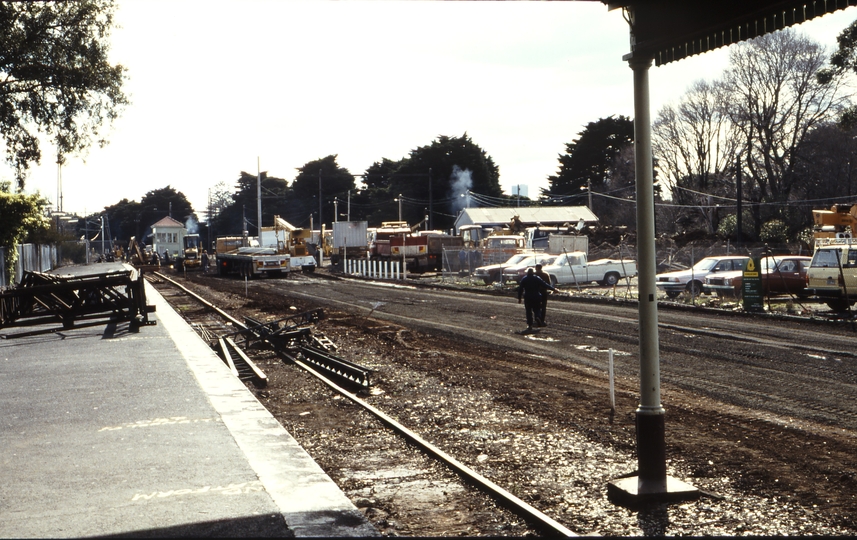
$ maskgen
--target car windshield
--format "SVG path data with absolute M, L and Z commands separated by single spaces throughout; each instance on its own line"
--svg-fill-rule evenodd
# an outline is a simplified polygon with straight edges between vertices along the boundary
M 719 263 L 719 259 L 711 259 L 707 258 L 701 260 L 692 267 L 696 271 L 709 271 Z
M 528 257 L 527 255 L 521 254 L 517 254 L 513 256 L 507 261 L 506 260 L 506 264 L 513 265 L 518 263 Z

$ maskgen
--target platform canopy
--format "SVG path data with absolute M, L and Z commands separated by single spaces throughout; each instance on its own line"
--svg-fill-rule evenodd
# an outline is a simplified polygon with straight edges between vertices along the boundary
M 857 4 L 857 0 L 600 0 L 610 8 L 629 8 L 631 32 L 631 53 L 625 56 L 624 60 L 651 57 L 658 66 L 786 28 Z

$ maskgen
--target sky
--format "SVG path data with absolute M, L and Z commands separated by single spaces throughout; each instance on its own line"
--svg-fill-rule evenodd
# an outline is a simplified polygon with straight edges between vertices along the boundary
M 185 194 L 199 214 L 206 210 L 209 193 L 220 181 L 232 188 L 243 170 L 254 175 L 259 170 L 291 182 L 304 164 L 335 153 L 339 165 L 358 175 L 380 159 L 399 160 L 443 135 L 457 137 L 466 133 L 498 165 L 503 191 L 512 195 L 514 186 L 523 185 L 533 199 L 559 169 L 558 157 L 587 124 L 612 115 L 633 116 L 632 71 L 621 57 L 630 51 L 628 27 L 619 9 L 610 11 L 602 2 L 461 2 L 385 0 L 118 0 L 117 25 L 111 37 L 110 61 L 127 67 L 126 92 L 132 102 L 106 133 L 110 142 L 105 148 L 94 147 L 84 156 L 70 156 L 59 172 L 53 147 L 44 142 L 42 165 L 32 168 L 25 191 L 42 193 L 56 210 L 61 176 L 63 211 L 89 215 L 124 199 L 140 201 L 147 192 L 170 186 Z M 694 81 L 718 77 L 727 65 L 728 47 L 649 70 L 652 118 L 665 104 L 677 102 Z M 795 27 L 834 51 L 838 34 L 857 18 L 857 9 L 850 8 Z M 0 180 L 12 180 L 12 170 L 0 164 Z

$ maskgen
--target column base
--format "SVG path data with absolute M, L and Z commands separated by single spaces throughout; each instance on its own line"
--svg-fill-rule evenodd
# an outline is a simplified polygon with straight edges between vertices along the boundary
M 609 481 L 608 486 L 608 499 L 615 504 L 631 507 L 652 503 L 679 502 L 697 499 L 700 495 L 700 491 L 693 486 L 678 479 L 667 476 L 665 480 L 657 481 L 645 480 L 641 481 L 638 475 Z

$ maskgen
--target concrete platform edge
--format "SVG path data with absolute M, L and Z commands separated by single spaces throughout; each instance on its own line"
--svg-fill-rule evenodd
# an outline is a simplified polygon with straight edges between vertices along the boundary
M 256 398 L 241 381 L 234 377 L 224 363 L 206 344 L 184 319 L 179 316 L 156 290 L 147 283 L 147 300 L 156 306 L 157 317 L 164 326 L 196 379 L 239 447 L 248 458 L 250 465 L 282 514 L 288 526 L 297 537 L 342 537 L 379 536 L 378 532 L 311 457 Z

